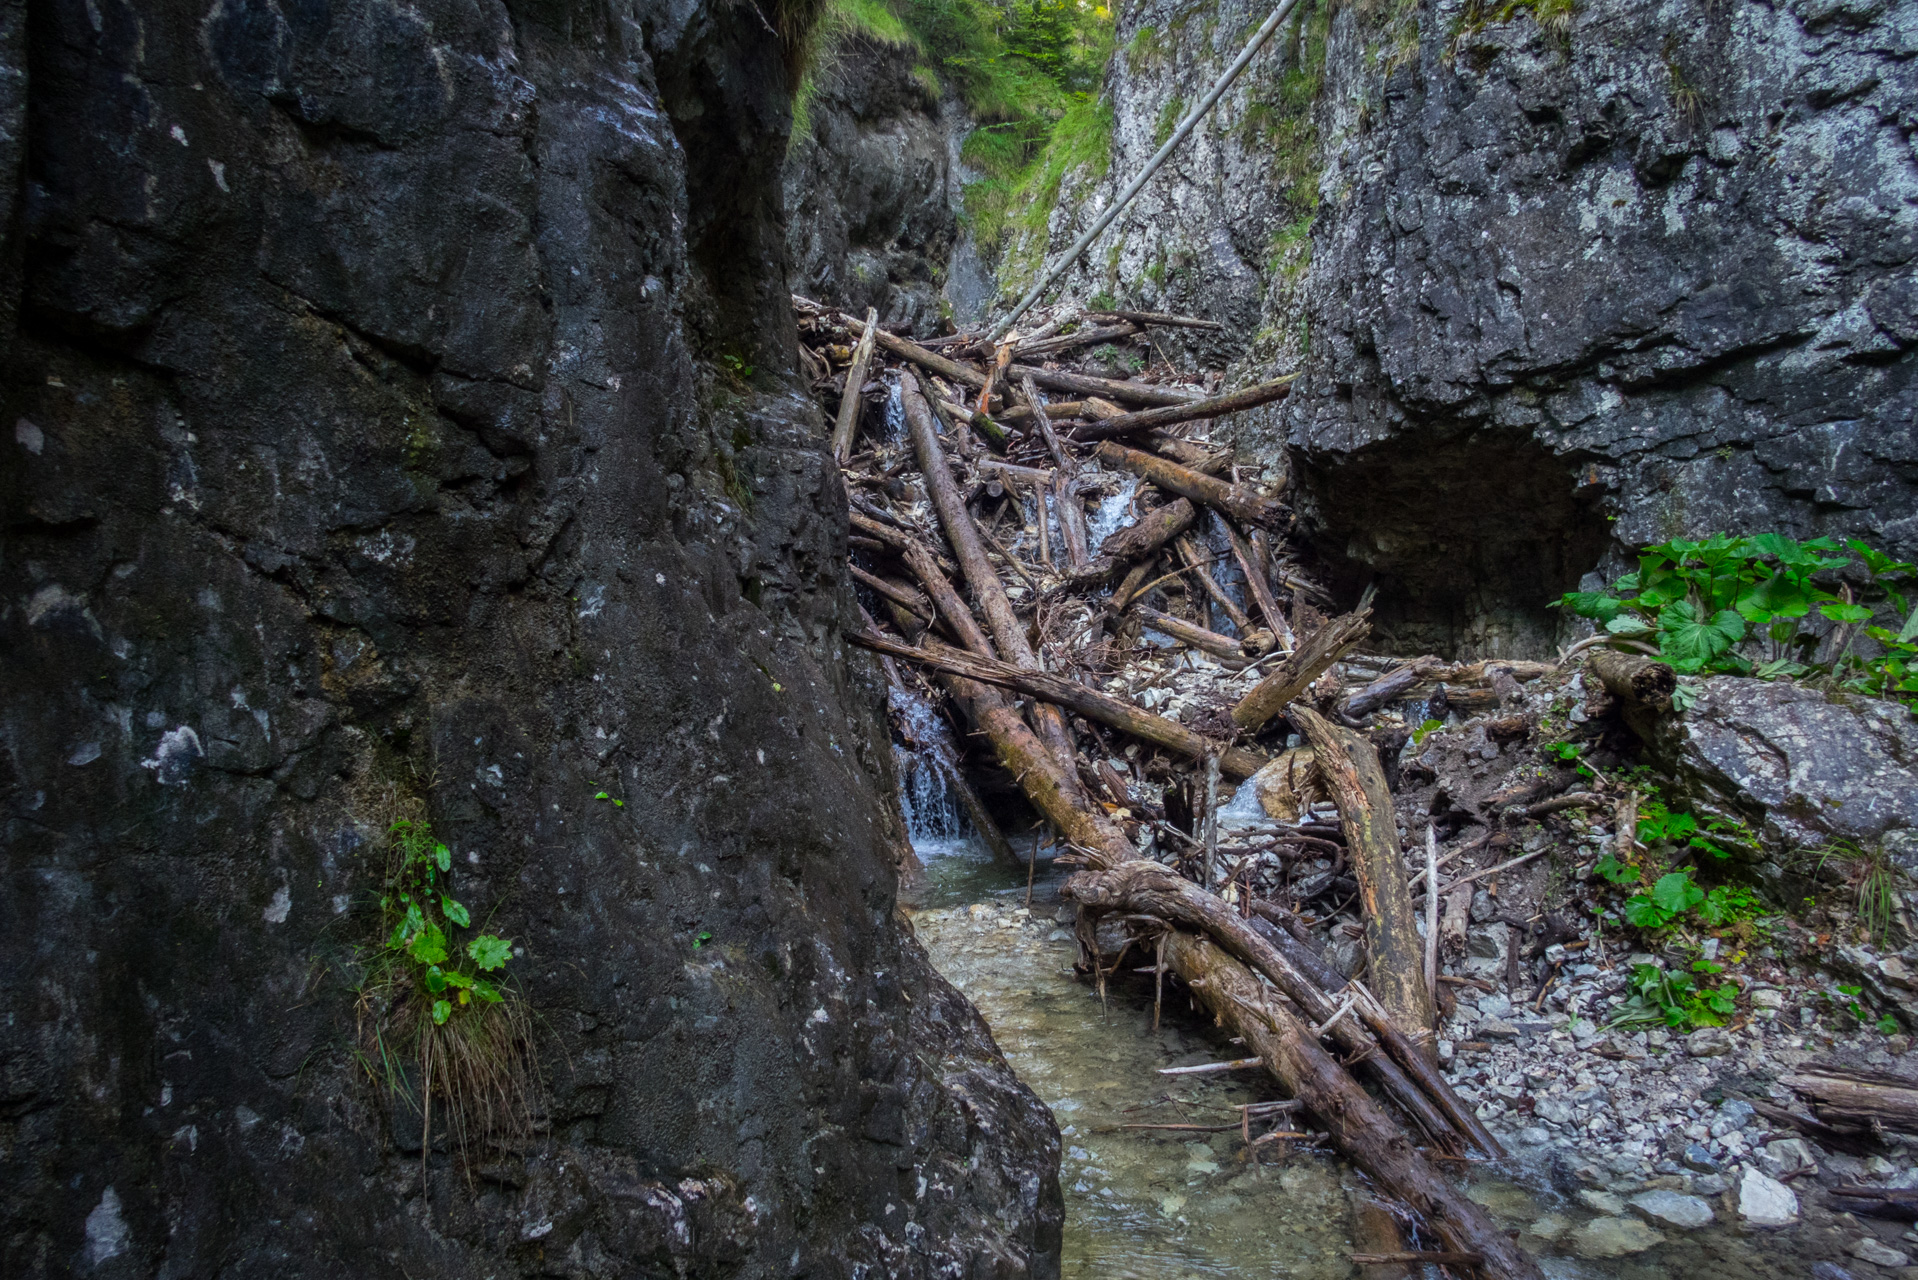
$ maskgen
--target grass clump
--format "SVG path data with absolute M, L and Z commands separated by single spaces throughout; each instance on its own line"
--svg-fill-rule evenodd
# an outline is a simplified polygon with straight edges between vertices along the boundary
M 430 1146 L 436 1100 L 456 1146 L 465 1153 L 477 1143 L 510 1140 L 529 1130 L 532 1089 L 531 1018 L 523 998 L 503 981 L 512 953 L 511 940 L 486 932 L 472 933 L 470 909 L 451 895 L 452 854 L 423 819 L 400 818 L 389 826 L 380 914 L 380 941 L 370 949 L 358 1004 L 362 1062 L 374 1082 L 421 1115 L 423 1159 Z

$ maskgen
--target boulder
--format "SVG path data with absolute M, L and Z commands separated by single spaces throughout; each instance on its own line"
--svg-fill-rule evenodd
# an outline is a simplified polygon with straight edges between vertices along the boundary
M 1695 1058 L 1705 1058 L 1719 1056 L 1729 1053 L 1733 1047 L 1732 1039 L 1722 1028 L 1708 1027 L 1693 1032 L 1685 1038 L 1686 1053 Z
M 1853 1256 L 1875 1265 L 1890 1268 L 1902 1268 L 1908 1266 L 1910 1260 L 1907 1254 L 1887 1246 L 1873 1237 L 1866 1236 L 1854 1243 L 1848 1250 Z
M 1918 828 L 1918 721 L 1899 704 L 1849 695 L 1831 694 L 1785 682 L 1715 676 L 1696 682 L 1697 697 L 1685 713 L 1664 718 L 1654 741 L 1696 812 L 1748 823 L 1769 855 L 1824 845 L 1838 838 L 1871 845 L 1891 834 Z
M 1616 1217 L 1599 1217 L 1585 1224 L 1571 1234 L 1572 1249 L 1577 1256 L 1588 1259 L 1603 1259 L 1620 1257 L 1646 1250 L 1665 1242 L 1665 1236 L 1636 1218 Z
M 1795 1193 L 1784 1184 L 1754 1169 L 1747 1169 L 1739 1185 L 1738 1213 L 1746 1222 L 1754 1226 L 1777 1227 L 1792 1225 L 1799 1220 L 1799 1205 Z
M 1266 815 L 1275 820 L 1290 823 L 1299 821 L 1301 814 L 1313 804 L 1326 798 L 1311 747 L 1289 749 L 1259 770 L 1250 780 L 1255 796 Z
M 1704 1199 L 1670 1190 L 1650 1190 L 1634 1196 L 1627 1202 L 1630 1207 L 1655 1225 L 1672 1227 L 1682 1230 L 1694 1230 L 1711 1224 L 1715 1219 L 1714 1211 Z

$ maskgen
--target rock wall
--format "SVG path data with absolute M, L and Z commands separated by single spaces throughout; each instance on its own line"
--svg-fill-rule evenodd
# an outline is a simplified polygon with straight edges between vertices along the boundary
M 777 184 L 788 113 L 778 44 L 753 6 L 349 1 L 317 9 L 232 0 L 15 0 L 0 7 L 0 652 L 0 799 L 5 825 L 0 962 L 0 1272 L 9 1276 L 866 1274 L 999 1276 L 1057 1273 L 1057 1130 L 894 914 L 897 811 L 872 668 L 845 650 L 844 497 L 796 383 Z M 354 994 L 378 941 L 387 822 L 425 815 L 454 853 L 453 891 L 516 949 L 508 970 L 537 1018 L 533 1138 L 467 1164 L 370 1076 Z
M 1072 285 L 1082 299 L 1103 288 L 1140 301 L 1209 310 L 1231 319 L 1248 377 L 1276 365 L 1304 373 L 1290 402 L 1240 424 L 1243 441 L 1273 460 L 1289 454 L 1305 533 L 1346 592 L 1379 581 L 1382 631 L 1399 648 L 1514 654 L 1542 650 L 1563 624 L 1543 606 L 1630 545 L 1722 529 L 1864 536 L 1908 559 L 1918 552 L 1914 256 L 1918 254 L 1918 12 L 1884 0 L 1583 1 L 1572 6 L 1492 5 L 1439 3 L 1303 8 L 1299 26 L 1222 102 L 1219 116 L 1091 254 Z M 1171 119 L 1231 57 L 1264 8 L 1231 0 L 1183 7 L 1145 0 L 1120 12 L 1120 54 L 1107 78 L 1119 122 L 1111 175 L 1087 201 L 1054 217 L 1054 253 L 1142 162 Z M 1301 138 L 1311 142 L 1318 204 L 1307 239 L 1298 226 Z
M 960 167 L 956 152 L 970 125 L 956 96 L 920 67 L 916 51 L 849 34 L 825 51 L 808 111 L 810 128 L 793 139 L 784 178 L 794 288 L 807 296 L 863 314 L 867 307 L 878 308 L 880 322 L 930 335 L 953 309 L 944 292 L 952 269 L 968 277 L 958 226 Z

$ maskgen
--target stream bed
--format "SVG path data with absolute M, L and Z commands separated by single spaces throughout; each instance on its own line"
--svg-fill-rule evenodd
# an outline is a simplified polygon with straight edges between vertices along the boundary
M 916 931 L 940 971 L 979 1008 L 1011 1066 L 1052 1110 L 1062 1130 L 1065 1280 L 1180 1280 L 1187 1277 L 1284 1277 L 1304 1280 L 1353 1277 L 1352 1194 L 1363 1190 L 1364 1177 L 1334 1155 L 1269 1142 L 1255 1169 L 1237 1130 L 1237 1104 L 1279 1098 L 1269 1080 L 1252 1071 L 1196 1076 L 1162 1076 L 1159 1069 L 1232 1058 L 1243 1053 L 1168 991 L 1159 1028 L 1154 1030 L 1149 986 L 1114 984 L 1103 1005 L 1094 987 L 1073 974 L 1076 947 L 1057 890 L 1063 878 L 1041 863 L 1028 910 L 1025 877 L 995 865 L 975 841 L 947 832 L 914 843 L 927 868 L 906 894 Z M 1719 1224 L 1692 1232 L 1663 1231 L 1664 1242 L 1645 1249 L 1637 1218 L 1596 1209 L 1552 1173 L 1549 1149 L 1511 1167 L 1476 1171 L 1469 1193 L 1526 1246 L 1553 1280 L 1768 1280 L 1817 1275 L 1825 1280 L 1880 1274 L 1813 1265 L 1804 1229 L 1770 1236 L 1725 1225 L 1731 1205 L 1718 1203 Z M 1231 1131 L 1118 1128 L 1130 1124 L 1234 1125 Z M 1613 1257 L 1598 1256 L 1610 1244 L 1637 1244 L 1640 1251 Z M 1150 965 L 1150 955 L 1135 955 L 1125 967 Z

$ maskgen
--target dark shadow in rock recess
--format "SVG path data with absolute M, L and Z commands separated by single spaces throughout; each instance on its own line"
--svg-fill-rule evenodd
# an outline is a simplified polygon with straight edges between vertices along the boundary
M 1542 656 L 1551 654 L 1563 620 L 1549 605 L 1599 563 L 1609 539 L 1600 486 L 1581 484 L 1577 465 L 1520 433 L 1477 431 L 1436 439 L 1430 434 L 1395 436 L 1342 456 L 1296 453 L 1293 496 L 1300 518 L 1297 532 L 1342 605 L 1357 597 L 1368 582 L 1376 581 L 1374 646 L 1387 652 L 1482 656 Z

